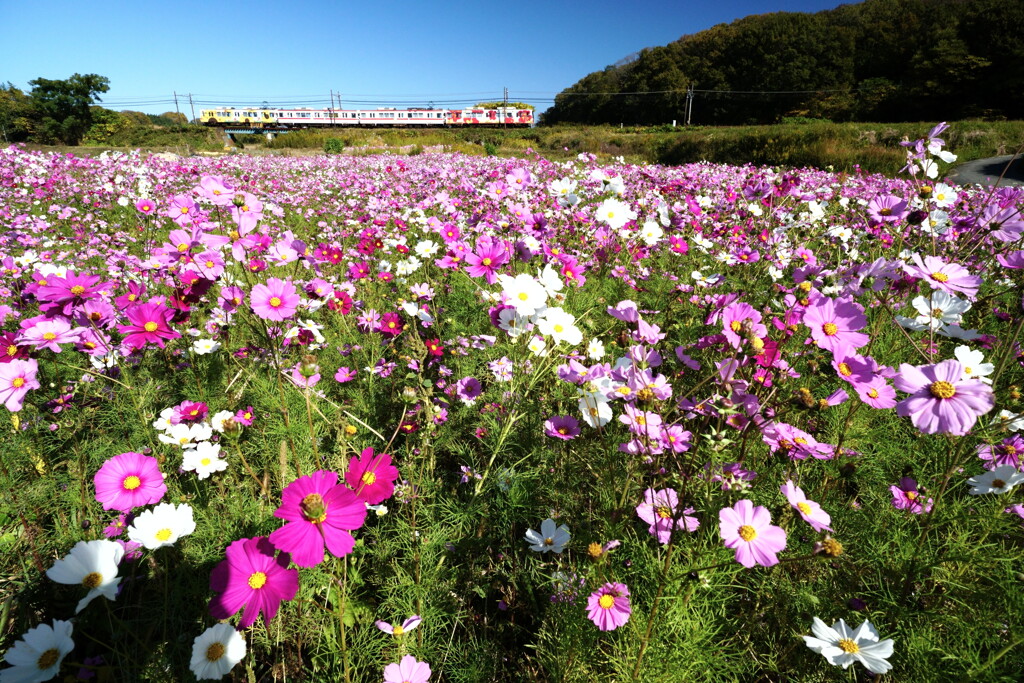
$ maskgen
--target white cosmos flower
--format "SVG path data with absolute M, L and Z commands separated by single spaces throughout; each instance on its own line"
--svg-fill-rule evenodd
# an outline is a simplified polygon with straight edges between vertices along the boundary
M 499 324 L 499 328 L 507 332 L 512 339 L 516 338 L 530 329 L 530 323 L 531 317 L 518 315 L 515 310 L 506 308 L 501 310 L 498 315 Z
M 592 360 L 598 361 L 605 356 L 606 352 L 604 343 L 599 339 L 595 338 L 588 343 L 587 350 L 587 356 Z
M 893 666 L 886 660 L 893 654 L 893 642 L 890 638 L 879 642 L 879 634 L 867 619 L 855 630 L 848 627 L 842 618 L 830 628 L 819 617 L 814 617 L 812 629 L 814 636 L 802 636 L 809 648 L 825 657 L 831 665 L 847 668 L 857 660 L 871 673 L 882 674 L 890 670 Z
M 118 566 L 124 554 L 124 547 L 115 542 L 106 540 L 79 541 L 64 558 L 56 561 L 46 573 L 49 578 L 58 583 L 70 585 L 81 584 L 90 590 L 77 606 L 76 615 L 97 596 L 102 595 L 109 600 L 115 600 L 120 580 L 118 573 Z
M 173 545 L 180 536 L 191 534 L 195 529 L 192 507 L 187 504 L 182 504 L 178 506 L 168 503 L 161 503 L 151 510 L 147 510 L 137 515 L 128 529 L 128 538 L 132 541 L 139 543 L 149 550 L 154 550 L 161 547 Z
M 1024 430 L 1024 413 L 1020 414 L 1016 414 L 1006 410 L 1001 410 L 997 417 L 997 419 L 1002 427 L 1012 433 L 1018 432 Z
M 422 240 L 413 248 L 416 255 L 422 258 L 428 258 L 433 256 L 439 250 L 439 245 L 431 240 Z
M 989 376 L 994 370 L 994 364 L 984 362 L 984 354 L 980 351 L 971 349 L 965 345 L 960 345 L 955 348 L 954 355 L 963 367 L 963 373 L 962 380 L 974 379 L 987 384 L 992 384 L 992 380 Z
M 540 553 L 551 551 L 559 554 L 572 537 L 566 525 L 557 526 L 553 519 L 548 518 L 542 522 L 540 532 L 529 529 L 525 535 L 526 540 L 530 545 L 530 549 Z
M 524 316 L 531 316 L 546 305 L 548 295 L 544 287 L 532 277 L 526 274 L 521 274 L 513 278 L 506 275 L 499 275 L 498 279 L 503 289 L 503 293 L 508 301 L 509 305 L 513 306 L 518 314 Z
M 549 192 L 552 196 L 559 197 L 563 197 L 567 195 L 574 194 L 577 187 L 577 182 L 569 178 L 561 178 L 551 183 L 548 187 Z
M 212 353 L 220 349 L 222 344 L 212 339 L 197 339 L 192 345 L 193 352 L 199 355 L 204 355 Z
M 541 334 L 552 337 L 556 343 L 564 341 L 571 346 L 579 345 L 582 341 L 582 333 L 575 323 L 575 317 L 559 307 L 548 307 L 542 317 L 538 318 L 537 325 Z
M 971 308 L 971 303 L 960 299 L 956 296 L 940 290 L 934 290 L 927 296 L 918 296 L 912 302 L 913 307 L 920 313 L 916 318 L 916 322 L 925 327 L 930 326 L 934 331 L 945 325 L 959 324 L 963 315 Z
M 934 186 L 931 197 L 938 208 L 946 208 L 954 204 L 957 199 L 957 194 L 953 188 L 943 183 L 939 183 Z
M 191 425 L 180 423 L 171 427 L 167 432 L 158 435 L 159 441 L 172 445 L 176 445 L 182 448 L 187 448 L 192 447 L 199 442 L 209 440 L 212 435 L 212 428 L 208 425 L 204 423 Z
M 244 637 L 229 623 L 218 623 L 205 631 L 194 639 L 190 668 L 198 680 L 219 680 L 246 656 L 246 643 Z
M 527 345 L 528 349 L 535 355 L 541 357 L 547 357 L 549 354 L 546 342 L 542 336 L 534 336 Z
M 580 397 L 578 406 L 584 421 L 591 427 L 600 427 L 609 423 L 614 415 L 608 399 L 604 395 L 589 393 Z
M 539 274 L 539 281 L 547 293 L 549 297 L 554 297 L 564 288 L 564 282 L 559 272 L 548 263 Z
M 32 683 L 50 680 L 58 673 L 64 658 L 75 646 L 72 638 L 73 624 L 68 621 L 55 620 L 52 627 L 43 623 L 27 631 L 6 653 L 4 659 L 12 666 L 0 672 L 0 680 L 4 683 Z
M 163 431 L 168 432 L 174 426 L 170 420 L 174 410 L 173 408 L 166 408 L 161 411 L 159 418 L 152 423 L 152 426 L 159 431 Z
M 198 443 L 194 449 L 186 449 L 183 455 L 182 469 L 186 471 L 194 471 L 200 479 L 207 479 L 212 473 L 225 470 L 227 466 L 227 460 L 220 457 L 221 445 L 207 441 Z
M 232 411 L 224 410 L 214 414 L 210 419 L 211 428 L 218 433 L 223 433 L 225 430 L 224 425 L 227 420 L 234 418 L 234 414 Z
M 1024 481 L 1024 473 L 1019 472 L 1013 464 L 1007 464 L 969 479 L 966 483 L 972 487 L 969 493 L 973 495 L 981 495 L 991 493 L 999 494 L 1007 492 Z
M 637 215 L 627 204 L 617 199 L 609 198 L 604 201 L 598 208 L 596 212 L 596 220 L 606 223 L 611 229 L 616 230 L 620 229 L 628 222 L 635 219 Z
M 664 235 L 664 230 L 656 223 L 652 221 L 644 222 L 640 235 L 645 244 L 649 246 L 653 246 L 659 242 Z

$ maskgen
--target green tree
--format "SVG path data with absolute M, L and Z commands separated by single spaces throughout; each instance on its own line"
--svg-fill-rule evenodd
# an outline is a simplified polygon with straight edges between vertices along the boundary
M 35 114 L 32 99 L 22 91 L 8 82 L 6 85 L 0 85 L 0 138 L 5 142 L 21 142 L 29 139 L 35 128 L 34 122 Z
M 38 141 L 50 143 L 59 142 L 70 145 L 77 145 L 91 126 L 92 118 L 90 107 L 94 101 L 100 101 L 98 94 L 109 91 L 109 79 L 95 74 L 76 74 L 65 80 L 55 80 L 40 78 L 28 82 L 32 89 L 30 95 L 40 119 L 36 137 Z

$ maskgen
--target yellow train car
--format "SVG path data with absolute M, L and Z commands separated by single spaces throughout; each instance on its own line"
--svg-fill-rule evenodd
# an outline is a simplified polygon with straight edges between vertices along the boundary
M 269 110 L 257 109 L 218 108 L 201 110 L 200 115 L 200 123 L 207 125 L 222 125 L 247 126 L 257 128 L 276 125 L 277 121 L 277 112 Z

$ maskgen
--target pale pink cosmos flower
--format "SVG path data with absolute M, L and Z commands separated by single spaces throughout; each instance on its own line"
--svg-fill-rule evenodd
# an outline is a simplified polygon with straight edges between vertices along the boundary
M 901 364 L 899 374 L 894 380 L 895 389 L 912 395 L 895 405 L 898 416 L 910 418 L 915 427 L 926 434 L 941 433 L 964 435 L 970 431 L 979 416 L 988 412 L 994 407 L 994 397 L 992 389 L 987 385 L 972 379 L 962 380 L 963 367 L 957 360 L 949 359 L 936 364 L 917 367 L 907 364 Z
M 631 608 L 628 588 L 625 584 L 608 582 L 588 597 L 588 618 L 602 631 L 614 630 L 629 621 L 631 613 Z
M 974 299 L 982 282 L 982 277 L 972 276 L 967 269 L 956 263 L 945 263 L 942 259 L 932 256 L 926 256 L 922 257 L 918 254 L 914 254 L 912 258 L 914 265 L 908 264 L 904 268 L 908 274 L 925 280 L 930 287 L 951 294 L 958 292 L 962 293 L 970 299 Z
M 828 525 L 831 521 L 829 514 L 822 509 L 818 503 L 808 500 L 804 492 L 791 481 L 787 480 L 780 488 L 792 507 L 799 512 L 803 520 L 809 524 L 818 532 L 824 530 L 833 531 Z
M 29 390 L 41 388 L 37 378 L 38 364 L 35 359 L 24 360 L 20 359 L 14 359 L 6 363 L 0 363 L 0 400 L 10 412 L 17 412 L 21 410 L 24 399 Z
M 421 622 L 423 618 L 418 615 L 413 615 L 405 620 L 400 624 L 393 625 L 387 622 L 380 620 L 375 621 L 375 624 L 379 630 L 397 636 L 401 636 L 417 627 Z
M 685 529 L 690 532 L 696 531 L 699 526 L 699 520 L 692 516 L 694 508 L 688 508 L 682 511 L 678 511 L 678 494 L 674 489 L 668 488 L 660 490 L 649 488 L 644 492 L 644 502 L 636 507 L 636 513 L 644 521 L 650 525 L 648 532 L 657 537 L 660 544 L 669 544 L 672 528 Z
M 410 655 L 404 655 L 399 663 L 389 663 L 384 670 L 384 683 L 427 683 L 431 674 L 431 669 L 428 663 L 419 661 Z
M 786 533 L 782 528 L 770 524 L 770 514 L 765 507 L 753 505 L 751 501 L 744 499 L 739 501 L 731 508 L 727 507 L 720 510 L 720 532 L 727 548 L 736 549 L 736 560 L 745 567 L 750 568 L 757 564 L 768 567 L 778 563 L 777 553 L 786 547 Z

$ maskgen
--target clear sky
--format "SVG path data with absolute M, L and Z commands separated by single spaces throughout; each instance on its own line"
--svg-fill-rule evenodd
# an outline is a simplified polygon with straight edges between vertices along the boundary
M 94 73 L 110 78 L 110 91 L 102 96 L 105 107 L 159 113 L 174 110 L 173 92 L 177 92 L 180 111 L 190 116 L 189 92 L 197 109 L 216 104 L 328 107 L 331 89 L 340 93 L 343 108 L 373 108 L 379 106 L 465 106 L 479 101 L 500 99 L 506 86 L 511 100 L 531 102 L 541 112 L 549 107 L 555 94 L 585 76 L 646 47 L 664 45 L 685 35 L 749 15 L 781 11 L 813 12 L 845 4 L 839 0 L 590 0 L 586 2 L 519 0 L 408 1 L 206 0 L 133 0 L 0 0 L 0 80 L 28 90 L 28 81 L 38 77 L 62 79 L 76 73 Z

